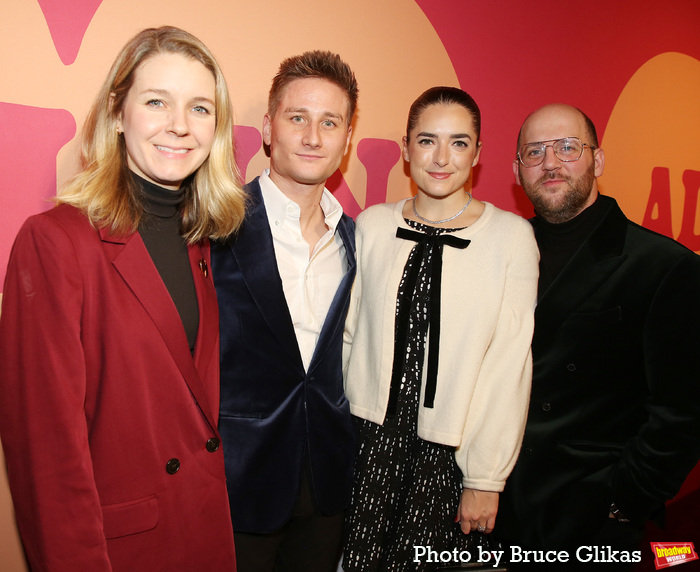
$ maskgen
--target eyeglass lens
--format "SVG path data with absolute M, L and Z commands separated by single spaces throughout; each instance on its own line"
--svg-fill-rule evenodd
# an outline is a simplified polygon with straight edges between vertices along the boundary
M 535 166 L 541 164 L 544 160 L 546 152 L 546 148 L 551 146 L 557 158 L 563 161 L 576 161 L 581 157 L 583 149 L 583 143 L 578 137 L 570 137 L 553 141 L 550 143 L 541 142 L 522 145 L 519 155 L 521 161 L 527 166 Z

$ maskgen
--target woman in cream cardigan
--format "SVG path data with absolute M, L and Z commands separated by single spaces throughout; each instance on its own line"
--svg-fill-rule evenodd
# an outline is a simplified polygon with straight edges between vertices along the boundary
M 479 107 L 469 95 L 457 88 L 435 87 L 422 94 L 411 107 L 402 151 L 418 191 L 413 199 L 373 206 L 357 217 L 358 272 L 347 329 L 353 341 L 346 372 L 346 393 L 357 423 L 360 439 L 353 496 L 347 519 L 347 539 L 343 563 L 344 570 L 431 570 L 434 566 L 414 548 L 422 545 L 438 552 L 465 548 L 471 531 L 490 533 L 495 525 L 499 495 L 518 455 L 525 424 L 531 377 L 530 347 L 538 274 L 538 252 L 531 227 L 525 220 L 472 197 L 467 184 L 481 152 Z

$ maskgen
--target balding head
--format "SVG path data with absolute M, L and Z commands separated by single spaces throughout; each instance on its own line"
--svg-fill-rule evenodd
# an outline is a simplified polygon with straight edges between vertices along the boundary
M 523 123 L 518 140 L 518 152 L 525 144 L 542 143 L 542 160 L 540 164 L 524 166 L 516 156 L 513 165 L 514 174 L 539 215 L 547 221 L 557 224 L 570 220 L 591 205 L 598 196 L 597 179 L 604 171 L 604 152 L 598 146 L 595 128 L 589 118 L 581 111 L 573 106 L 562 104 L 550 104 L 539 109 L 529 115 Z M 554 141 L 576 137 L 585 145 L 578 159 L 566 159 L 557 155 L 553 146 Z
M 531 122 L 539 126 L 541 122 L 561 121 L 566 118 L 578 117 L 582 124 L 584 136 L 577 135 L 585 142 L 598 148 L 599 144 L 596 129 L 593 123 L 590 119 L 584 112 L 577 108 L 566 104 L 554 103 L 545 106 L 535 111 L 528 116 L 523 123 L 518 136 L 516 151 L 519 150 L 522 144 L 537 141 L 545 141 L 550 139 L 533 139 L 522 136 Z

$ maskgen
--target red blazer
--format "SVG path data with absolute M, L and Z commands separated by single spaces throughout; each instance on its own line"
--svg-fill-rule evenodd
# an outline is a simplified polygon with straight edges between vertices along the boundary
M 195 354 L 191 356 L 180 317 L 138 233 L 121 239 L 91 227 L 86 217 L 73 207 L 63 205 L 28 219 L 18 234 L 8 266 L 0 325 L 0 430 L 19 530 L 33 571 L 180 570 L 233 571 L 235 567 L 233 537 L 225 481 L 223 450 L 216 425 L 219 406 L 219 352 L 218 309 L 209 266 L 209 243 L 188 248 L 200 312 Z

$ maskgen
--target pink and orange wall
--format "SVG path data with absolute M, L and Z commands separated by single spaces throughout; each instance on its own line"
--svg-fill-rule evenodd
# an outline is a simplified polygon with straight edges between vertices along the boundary
M 600 182 L 601 191 L 616 198 L 630 218 L 700 251 L 700 0 L 590 0 L 573 4 L 559 1 L 485 0 L 206 0 L 195 2 L 183 0 L 3 0 L 0 12 L 0 285 L 14 236 L 25 217 L 51 207 L 50 199 L 77 168 L 77 135 L 89 106 L 120 47 L 140 28 L 169 24 L 183 27 L 198 36 L 213 50 L 222 65 L 233 97 L 239 165 L 249 181 L 266 166 L 260 132 L 270 80 L 282 58 L 310 49 L 327 49 L 338 52 L 356 71 L 361 91 L 351 150 L 341 169 L 328 183 L 352 216 L 373 203 L 396 200 L 412 192 L 399 152 L 409 105 L 424 89 L 434 85 L 459 85 L 477 99 L 483 114 L 481 163 L 474 172 L 473 189 L 477 197 L 529 217 L 533 212 L 513 179 L 511 167 L 518 129 L 526 114 L 545 103 L 560 101 L 579 106 L 593 119 L 606 152 L 606 171 Z M 0 471 L 0 567 L 6 572 L 26 571 L 14 525 L 4 471 Z M 691 478 L 685 489 L 697 488 L 700 479 Z

